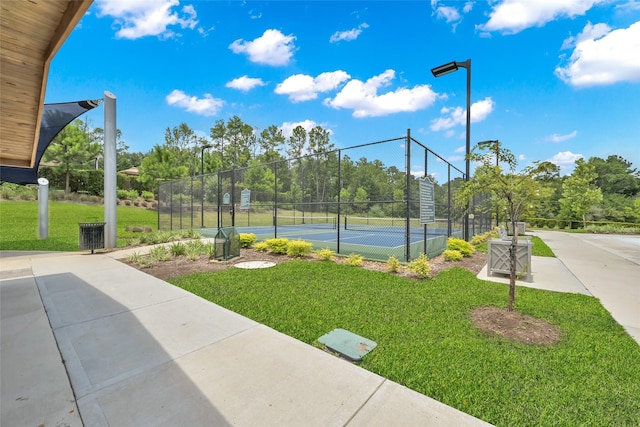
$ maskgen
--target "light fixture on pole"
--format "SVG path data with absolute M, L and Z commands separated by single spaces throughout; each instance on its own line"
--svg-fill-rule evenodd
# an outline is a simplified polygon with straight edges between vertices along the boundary
M 204 204 L 205 200 L 204 181 L 204 150 L 214 146 L 210 144 L 205 144 L 201 146 L 201 228 L 204 228 Z
M 460 62 L 455 61 L 441 65 L 430 70 L 436 78 L 456 71 L 460 68 L 465 68 L 467 72 L 466 109 L 466 160 L 465 181 L 468 181 L 470 176 L 470 163 L 469 159 L 470 151 L 470 129 L 471 115 L 470 111 L 471 77 L 471 59 L 467 59 L 466 61 Z M 468 208 L 464 220 L 464 239 L 469 242 L 469 219 Z

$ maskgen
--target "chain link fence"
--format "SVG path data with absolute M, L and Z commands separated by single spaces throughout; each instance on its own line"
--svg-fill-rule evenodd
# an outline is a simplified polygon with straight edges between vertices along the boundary
M 219 228 L 234 226 L 241 232 L 253 232 L 261 240 L 278 237 L 311 241 L 316 249 L 329 248 L 340 254 L 358 253 L 369 259 L 387 260 L 391 255 L 406 261 L 425 253 L 432 258 L 445 250 L 448 236 L 463 237 L 464 209 L 455 207 L 455 193 L 465 178 L 462 171 L 415 139 L 407 136 L 325 152 L 309 154 L 301 157 L 161 183 L 158 190 L 158 229 L 175 229 L 194 228 L 206 236 L 214 236 Z M 478 196 L 471 207 L 470 236 L 491 230 L 490 197 Z M 434 180 L 430 222 L 424 225 L 425 200 L 421 199 L 421 182 L 427 176 Z

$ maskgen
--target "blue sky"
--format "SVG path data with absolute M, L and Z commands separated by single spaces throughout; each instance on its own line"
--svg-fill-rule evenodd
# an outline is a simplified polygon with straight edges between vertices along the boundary
M 640 1 L 579 0 L 415 1 L 258 1 L 96 0 L 50 64 L 46 103 L 102 98 L 105 89 L 117 96 L 117 125 L 131 151 L 147 152 L 156 144 L 164 144 L 164 130 L 185 123 L 205 137 L 217 120 L 237 116 L 260 131 L 273 124 L 282 127 L 286 136 L 298 123 L 309 129 L 317 123 L 331 132 L 331 142 L 338 148 L 403 136 L 409 127 L 414 137 L 464 170 L 466 69 L 435 79 L 429 69 L 451 61 L 472 60 L 471 143 L 498 139 L 518 157 L 520 167 L 536 160 L 551 160 L 561 166 L 563 174 L 570 173 L 577 157 L 620 155 L 640 167 Z M 93 126 L 103 127 L 103 107 L 87 114 Z

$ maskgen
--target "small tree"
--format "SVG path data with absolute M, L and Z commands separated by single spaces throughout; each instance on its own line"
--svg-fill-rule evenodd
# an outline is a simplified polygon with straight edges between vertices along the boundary
M 81 120 L 77 120 L 62 129 L 56 136 L 45 152 L 43 158 L 44 162 L 57 162 L 60 168 L 65 174 L 65 193 L 69 193 L 70 189 L 70 176 L 72 170 L 87 168 L 90 163 L 96 158 L 101 148 L 99 144 L 92 142 L 91 135 L 81 128 L 84 124 Z
M 525 206 L 538 196 L 538 184 L 536 178 L 547 173 L 556 167 L 551 162 L 536 162 L 517 173 L 517 160 L 510 150 L 502 148 L 500 141 L 485 141 L 477 144 L 467 158 L 479 164 L 470 180 L 462 183 L 459 191 L 456 196 L 455 203 L 459 206 L 467 206 L 474 195 L 491 193 L 493 199 L 504 203 L 513 234 L 509 251 L 510 257 L 510 280 L 508 306 L 508 311 L 513 311 L 515 298 L 516 261 L 517 257 L 518 230 L 516 226 L 519 217 Z M 505 165 L 509 170 L 504 172 L 500 165 Z
M 583 224 L 583 228 L 586 227 L 586 218 L 593 206 L 596 206 L 602 202 L 603 198 L 601 190 L 593 184 L 597 177 L 594 165 L 586 162 L 582 159 L 578 159 L 573 174 L 565 180 L 562 186 L 563 190 L 562 198 L 560 200 L 560 217 L 569 220 L 580 219 Z

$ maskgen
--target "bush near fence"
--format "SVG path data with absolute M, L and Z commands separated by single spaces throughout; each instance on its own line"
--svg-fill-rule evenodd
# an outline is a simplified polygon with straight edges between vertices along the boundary
M 585 231 L 598 232 L 607 232 L 608 229 L 611 233 L 620 232 L 638 233 L 637 229 L 640 229 L 640 223 L 634 223 L 607 221 L 577 221 L 573 221 L 560 219 L 538 218 L 528 218 L 526 221 L 528 226 L 535 228 L 551 229 L 570 230 L 575 230 L 584 229 Z M 585 229 L 582 224 L 587 224 Z

